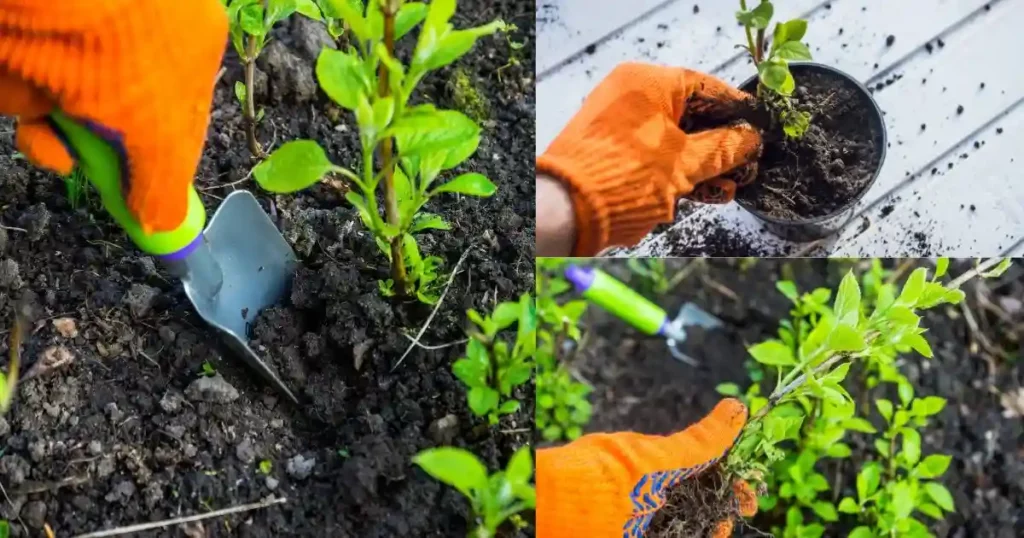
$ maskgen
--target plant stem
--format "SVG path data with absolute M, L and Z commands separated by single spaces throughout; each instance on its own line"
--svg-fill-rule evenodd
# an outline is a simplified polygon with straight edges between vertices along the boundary
M 949 289 L 958 289 L 965 283 L 976 276 L 993 268 L 997 265 L 1002 262 L 1002 258 L 990 258 L 976 267 L 954 279 L 947 287 Z
M 245 64 L 246 105 L 244 112 L 248 145 L 251 153 L 256 159 L 263 159 L 265 155 L 256 135 L 256 116 L 254 92 L 255 82 L 255 64 L 257 53 L 257 44 L 256 37 L 248 34 L 246 37 L 247 42 Z
M 401 225 L 397 199 L 394 184 L 394 152 L 393 139 L 389 137 L 382 142 L 381 155 L 385 186 L 385 211 L 388 224 L 401 231 Z M 392 276 L 397 294 L 404 297 L 409 295 L 410 291 L 402 248 L 404 230 L 391 239 Z M 382 0 L 385 46 L 390 56 L 394 58 L 395 42 L 395 20 L 400 4 L 399 0 Z M 379 96 L 388 97 L 390 93 L 389 72 L 385 64 L 381 63 L 379 67 Z

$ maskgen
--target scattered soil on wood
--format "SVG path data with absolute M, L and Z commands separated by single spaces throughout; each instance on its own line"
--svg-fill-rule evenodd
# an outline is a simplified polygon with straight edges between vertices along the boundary
M 922 433 L 922 451 L 924 455 L 940 453 L 953 456 L 953 464 L 941 480 L 952 492 L 957 510 L 942 521 L 920 517 L 937 536 L 995 538 L 1021 535 L 1024 529 L 1024 460 L 1020 451 L 1024 437 L 1024 391 L 1024 363 L 1021 359 L 1024 339 L 1024 272 L 1017 266 L 997 281 L 988 281 L 981 288 L 967 287 L 969 306 L 980 330 L 973 332 L 959 307 L 941 307 L 927 312 L 922 323 L 935 355 L 931 360 L 915 355 L 901 355 L 899 365 L 919 396 L 936 395 L 949 399 L 946 407 Z M 671 313 L 689 300 L 726 322 L 724 328 L 712 331 L 691 328 L 682 351 L 702 363 L 695 368 L 672 358 L 662 340 L 645 336 L 596 308 L 589 308 L 584 321 L 587 338 L 572 367 L 593 385 L 594 415 L 587 432 L 635 431 L 651 434 L 667 434 L 679 431 L 701 419 L 723 397 L 713 390 L 720 383 L 734 382 L 745 388 L 750 382 L 745 366 L 748 346 L 776 336 L 779 320 L 786 316 L 791 304 L 775 290 L 774 281 L 792 278 L 803 291 L 825 286 L 835 289 L 844 274 L 857 262 L 818 259 L 750 261 L 718 259 L 704 261 L 707 271 L 695 270 L 669 295 L 654 298 Z M 854 454 L 826 473 L 837 497 L 855 494 L 855 479 L 859 464 L 874 459 L 871 436 L 853 433 L 846 438 Z M 597 260 L 593 264 L 640 288 L 623 260 Z M 851 382 L 847 387 L 857 401 L 877 397 L 897 398 L 890 386 L 867 395 L 863 387 Z M 760 514 L 747 524 L 765 531 L 784 522 L 783 514 Z M 1005 358 L 993 357 L 978 340 L 983 335 Z M 957 276 L 970 267 L 970 261 L 953 262 L 950 273 Z M 693 260 L 667 260 L 668 267 L 677 271 Z M 762 536 L 756 529 L 742 529 L 736 534 L 749 537 Z M 835 531 L 854 523 L 843 515 Z M 981 292 L 989 299 L 983 308 L 975 298 Z M 898 262 L 886 259 L 883 265 L 893 268 Z
M 210 213 L 232 187 L 252 189 L 294 248 L 301 263 L 288 301 L 260 315 L 253 328 L 253 346 L 276 365 L 305 403 L 297 407 L 282 399 L 221 342 L 216 332 L 196 316 L 177 281 L 136 250 L 93 200 L 77 210 L 70 208 L 59 179 L 13 157 L 12 122 L 0 119 L 0 222 L 28 231 L 0 230 L 0 312 L 8 320 L 13 302 L 27 296 L 39 313 L 23 355 L 30 365 L 62 348 L 75 358 L 71 364 L 22 384 L 11 412 L 0 418 L 0 478 L 11 501 L 0 499 L 0 518 L 12 520 L 12 536 L 39 536 L 44 522 L 62 537 L 257 502 L 272 495 L 289 499 L 285 504 L 207 521 L 200 526 L 153 531 L 139 536 L 352 537 L 369 538 L 466 536 L 469 505 L 458 492 L 435 481 L 410 462 L 416 451 L 449 444 L 473 450 L 493 469 L 504 466 L 517 448 L 531 441 L 532 386 L 521 392 L 523 408 L 490 429 L 468 411 L 465 390 L 449 371 L 462 346 L 414 350 L 398 369 L 391 371 L 432 310 L 419 304 L 386 301 L 377 293 L 377 279 L 386 278 L 386 262 L 338 191 L 324 184 L 296 196 L 270 196 L 244 180 L 251 167 L 233 84 L 242 77 L 233 51 L 228 53 L 217 96 L 197 186 Z M 422 341 L 426 346 L 464 339 L 465 308 L 487 309 L 533 288 L 534 182 L 534 16 L 517 2 L 465 0 L 453 24 L 462 28 L 500 18 L 519 26 L 521 65 L 502 70 L 511 51 L 503 38 L 484 39 L 458 63 L 490 105 L 480 149 L 464 168 L 486 174 L 499 188 L 490 199 L 442 198 L 427 208 L 452 223 L 453 231 L 424 234 L 421 249 L 445 259 L 448 272 L 468 249 L 469 253 Z M 313 23 L 295 17 L 278 27 L 260 62 L 256 95 L 267 110 L 259 138 L 268 149 L 298 137 L 320 140 L 336 164 L 352 167 L 358 158 L 356 125 L 316 88 L 313 68 L 316 55 L 331 39 Z M 455 109 L 449 69 L 425 79 L 418 99 Z M 199 376 L 205 362 L 218 370 L 212 378 Z M 269 474 L 258 470 L 264 460 L 271 463 Z
M 882 157 L 882 128 L 881 121 L 869 99 L 854 83 L 830 73 L 794 65 L 792 70 L 799 84 L 794 94 L 793 103 L 797 108 L 812 113 L 811 124 L 804 136 L 796 140 L 788 138 L 782 133 L 781 124 L 772 125 L 765 133 L 763 152 L 756 181 L 738 191 L 736 200 L 743 206 L 781 220 L 804 220 L 831 214 L 845 208 L 864 191 L 874 176 Z

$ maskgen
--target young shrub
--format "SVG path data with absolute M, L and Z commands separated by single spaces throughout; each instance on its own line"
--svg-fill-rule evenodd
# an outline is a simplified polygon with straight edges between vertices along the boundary
M 254 94 L 256 61 L 267 43 L 270 32 L 274 25 L 297 12 L 315 20 L 322 20 L 320 9 L 313 0 L 221 0 L 227 11 L 230 27 L 230 36 L 231 42 L 242 63 L 245 73 L 245 82 L 237 81 L 234 88 L 236 97 L 242 109 L 245 122 L 248 147 L 254 158 L 263 159 L 265 154 L 256 136 L 256 127 L 264 115 L 264 109 L 256 108 Z
M 491 315 L 484 316 L 472 309 L 466 313 L 475 326 L 470 332 L 470 338 L 466 348 L 466 356 L 456 361 L 452 368 L 453 374 L 468 387 L 467 399 L 469 407 L 475 415 L 488 417 L 489 424 L 496 425 L 502 415 L 515 413 L 520 407 L 520 402 L 512 397 L 515 388 L 529 381 L 534 369 L 533 360 L 536 347 L 536 332 L 537 320 L 533 299 L 529 294 L 523 294 L 518 302 L 505 302 L 498 304 Z M 513 324 L 517 325 L 516 339 L 511 349 L 506 341 L 501 338 L 504 330 L 510 328 Z
M 564 259 L 537 259 L 537 293 L 538 335 L 535 421 L 537 430 L 545 441 L 573 440 L 582 435 L 584 428 L 591 418 L 592 408 L 587 398 L 592 389 L 589 385 L 576 381 L 571 375 L 563 359 L 571 345 L 580 343 L 582 336 L 577 323 L 586 310 L 587 302 L 581 299 L 559 304 L 557 297 L 571 290 L 571 285 L 560 276 Z
M 518 513 L 534 509 L 536 505 L 536 492 L 531 480 L 533 473 L 533 464 L 530 446 L 523 446 L 516 451 L 505 470 L 489 475 L 485 465 L 472 453 L 458 448 L 444 447 L 429 449 L 416 454 L 413 461 L 434 478 L 456 489 L 466 497 L 470 504 L 473 514 L 469 537 L 474 538 L 491 538 L 496 536 L 499 529 L 509 519 L 518 526 L 523 526 Z
M 480 37 L 495 33 L 505 26 L 500 20 L 481 27 L 457 30 L 449 23 L 456 10 L 455 0 L 435 0 L 429 4 L 396 0 L 332 0 L 328 3 L 348 26 L 355 44 L 344 51 L 323 49 L 315 69 L 321 87 L 341 107 L 354 112 L 360 133 L 362 161 L 360 174 L 332 163 L 316 141 L 303 140 L 286 143 L 254 169 L 254 177 L 266 191 L 286 194 L 310 187 L 332 171 L 345 177 L 357 188 L 346 195 L 391 264 L 391 279 L 380 282 L 380 290 L 385 296 L 414 297 L 429 305 L 437 302 L 436 285 L 441 258 L 422 256 L 414 234 L 432 229 L 449 230 L 450 226 L 441 216 L 420 211 L 432 198 L 447 193 L 489 198 L 497 187 L 481 173 L 464 173 L 437 186 L 442 174 L 457 167 L 474 154 L 480 141 L 481 128 L 465 114 L 424 104 L 412 105 L 411 100 L 419 83 L 429 73 L 450 64 L 468 52 Z M 410 65 L 405 65 L 395 57 L 395 43 L 423 21 Z M 384 216 L 379 208 L 378 191 L 383 188 Z M 379 168 L 375 167 L 374 153 L 379 154 Z
M 810 50 L 801 40 L 807 32 L 807 20 L 798 19 L 776 24 L 772 37 L 770 49 L 766 49 L 766 31 L 769 27 L 774 13 L 774 5 L 768 0 L 763 0 L 754 8 L 748 11 L 747 0 L 740 0 L 741 10 L 736 14 L 737 20 L 744 26 L 747 44 L 738 46 L 748 51 L 758 72 L 759 82 L 757 89 L 757 99 L 773 104 L 778 110 L 785 134 L 793 138 L 801 138 L 810 124 L 811 116 L 806 112 L 798 110 L 791 103 L 790 98 L 796 88 L 795 80 L 789 68 L 789 62 L 800 60 L 811 60 Z

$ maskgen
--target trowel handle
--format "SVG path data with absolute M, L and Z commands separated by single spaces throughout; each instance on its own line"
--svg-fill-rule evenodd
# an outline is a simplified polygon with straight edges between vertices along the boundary
M 123 158 L 112 145 L 79 122 L 60 111 L 55 111 L 50 116 L 66 142 L 70 145 L 82 171 L 98 191 L 103 207 L 125 231 L 136 245 L 147 254 L 158 256 L 173 256 L 183 252 L 196 243 L 202 233 L 206 219 L 205 210 L 193 186 L 189 186 L 189 200 L 186 218 L 176 230 L 146 234 L 126 206 L 121 183 Z
M 637 329 L 648 335 L 663 334 L 669 322 L 668 316 L 664 310 L 618 280 L 599 269 L 570 265 L 565 271 L 566 278 L 585 299 L 625 321 Z

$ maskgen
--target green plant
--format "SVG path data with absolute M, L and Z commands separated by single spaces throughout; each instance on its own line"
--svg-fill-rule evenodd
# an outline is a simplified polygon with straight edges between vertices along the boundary
M 654 299 L 669 292 L 691 273 L 685 268 L 669 276 L 665 260 L 660 258 L 631 258 L 627 260 L 627 265 L 631 271 L 640 280 L 636 284 L 642 294 Z
M 514 24 L 507 24 L 504 30 L 505 38 L 507 44 L 509 48 L 509 60 L 495 71 L 500 83 L 502 80 L 503 72 L 509 68 L 516 67 L 521 65 L 521 50 L 525 47 L 526 43 L 512 40 L 511 34 L 520 29 Z
M 88 201 L 88 195 L 91 184 L 88 180 L 81 168 L 76 166 L 70 175 L 63 177 L 65 185 L 67 198 L 72 209 L 77 209 L 82 206 L 83 201 Z
M 970 278 L 997 276 L 1008 267 L 1007 261 L 989 260 L 947 284 L 940 282 L 950 265 L 947 259 L 939 259 L 932 279 L 925 268 L 916 268 L 898 289 L 892 275 L 875 263 L 863 277 L 864 293 L 851 270 L 843 279 L 830 307 L 831 291 L 824 288 L 801 294 L 790 280 L 778 282 L 776 287 L 793 303 L 789 319 L 781 322 L 778 337 L 750 347 L 751 356 L 769 372 L 774 370 L 774 388 L 764 397 L 760 383 L 753 383 L 742 396 L 753 414 L 725 463 L 729 473 L 757 482 L 767 493 L 758 500 L 762 510 L 785 511 L 786 527 L 775 532 L 787 538 L 822 536 L 826 523 L 837 521 L 841 513 L 856 514 L 860 525 L 851 538 L 894 536 L 929 536 L 926 526 L 910 517 L 914 510 L 941 519 L 942 510 L 952 510 L 952 499 L 938 482 L 921 482 L 942 475 L 949 460 L 945 455 L 934 455 L 922 460 L 919 429 L 927 425 L 927 418 L 941 411 L 946 401 L 936 397 L 915 398 L 913 387 L 894 365 L 897 355 L 914 351 L 930 359 L 932 352 L 922 329 L 920 312 L 944 304 L 957 304 L 965 298 L 960 286 Z M 894 387 L 899 396 L 899 408 L 884 398 L 875 403 L 888 427 L 873 441 L 882 461 L 865 464 L 858 482 L 858 499 L 844 499 L 838 507 L 832 504 L 829 484 L 821 469 L 820 460 L 849 458 L 852 449 L 843 441 L 849 433 L 878 435 L 869 419 L 869 407 L 858 417 L 857 406 L 843 385 L 852 366 L 859 371 L 868 391 L 877 386 L 866 383 L 871 372 Z M 739 386 L 724 384 L 717 387 L 722 394 L 740 395 Z
M 401 0 L 371 0 L 364 6 L 360 0 L 331 0 L 330 4 L 350 28 L 356 44 L 345 51 L 323 49 L 318 59 L 316 71 L 320 86 L 340 106 L 355 113 L 362 150 L 362 174 L 333 164 L 316 141 L 303 140 L 286 143 L 254 169 L 254 177 L 266 191 L 288 194 L 311 186 L 333 171 L 345 177 L 359 189 L 346 193 L 346 199 L 358 210 L 362 220 L 391 264 L 391 278 L 380 282 L 380 291 L 387 296 L 413 296 L 430 305 L 437 301 L 436 284 L 441 258 L 422 256 L 414 234 L 430 229 L 449 230 L 451 226 L 438 215 L 420 212 L 429 200 L 446 192 L 486 198 L 495 193 L 497 187 L 481 173 L 464 173 L 438 186 L 433 186 L 442 173 L 456 168 L 474 154 L 480 141 L 481 128 L 463 113 L 410 102 L 419 83 L 430 72 L 450 64 L 471 50 L 478 39 L 504 28 L 503 21 L 464 30 L 455 30 L 449 22 L 457 9 L 455 0 L 433 0 L 429 5 Z M 404 65 L 395 57 L 395 43 L 423 21 L 410 65 Z M 379 213 L 378 190 L 383 183 L 384 217 Z M 374 153 L 379 154 L 379 172 L 374 165 Z
M 534 369 L 533 358 L 535 353 L 537 317 L 533 299 L 529 294 L 523 294 L 518 302 L 501 302 L 490 315 L 484 316 L 471 308 L 466 314 L 474 325 L 469 332 L 470 337 L 466 349 L 466 356 L 455 361 L 452 367 L 453 374 L 468 387 L 467 400 L 471 411 L 478 416 L 487 416 L 490 425 L 496 425 L 502 415 L 514 413 L 520 409 L 520 402 L 513 397 L 514 389 L 530 380 Z M 517 325 L 516 338 L 510 350 L 508 342 L 501 338 L 502 332 L 513 325 Z
M 769 49 L 767 45 L 766 32 L 774 14 L 774 5 L 768 0 L 763 0 L 754 8 L 748 11 L 747 0 L 740 0 L 740 10 L 736 15 L 737 20 L 744 26 L 747 44 L 738 46 L 749 53 L 757 70 L 759 79 L 757 94 L 759 99 L 767 101 L 776 107 L 786 135 L 793 138 L 801 138 L 810 125 L 811 115 L 795 108 L 789 99 L 796 88 L 795 80 L 789 68 L 789 62 L 799 60 L 811 60 L 811 54 L 807 45 L 801 41 L 806 33 L 808 24 L 806 20 L 798 19 L 776 24 Z
M 516 520 L 516 516 L 521 512 L 534 509 L 536 504 L 536 492 L 531 480 L 533 473 L 533 464 L 530 446 L 523 446 L 516 451 L 505 470 L 489 475 L 486 466 L 472 453 L 458 448 L 446 447 L 428 449 L 417 454 L 412 460 L 434 478 L 454 488 L 464 495 L 470 503 L 473 514 L 473 522 L 469 536 L 473 538 L 493 538 L 506 520 Z
M 536 402 L 535 419 L 536 429 L 546 441 L 570 440 L 578 438 L 591 417 L 592 409 L 588 396 L 592 390 L 589 385 L 576 381 L 572 376 L 563 358 L 569 347 L 580 342 L 583 337 L 578 324 L 587 307 L 586 301 L 574 300 L 559 304 L 560 297 L 571 289 L 570 284 L 560 276 L 566 260 L 553 258 L 537 259 L 537 307 L 538 317 Z
M 245 122 L 248 147 L 254 158 L 261 159 L 266 156 L 256 136 L 256 126 L 262 120 L 265 110 L 256 108 L 254 94 L 256 61 L 267 43 L 273 26 L 297 12 L 316 20 L 322 20 L 320 9 L 313 0 L 220 0 L 227 11 L 230 28 L 230 37 L 232 45 L 244 67 L 245 81 L 236 81 L 234 88 L 235 95 L 242 109 Z
M 258 465 L 258 469 L 261 474 L 265 475 L 269 475 L 273 468 L 273 463 L 269 460 L 261 460 Z
M 0 372 L 0 416 L 4 415 L 9 410 L 15 395 L 19 378 L 20 354 L 22 343 L 28 329 L 27 322 L 20 314 L 16 314 L 14 322 L 10 331 L 9 344 L 9 360 L 7 373 Z
M 201 367 L 202 371 L 201 370 L 201 375 L 207 377 L 211 377 L 217 374 L 215 367 L 208 361 L 204 361 Z

